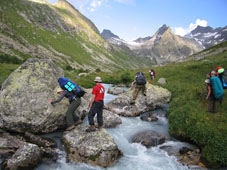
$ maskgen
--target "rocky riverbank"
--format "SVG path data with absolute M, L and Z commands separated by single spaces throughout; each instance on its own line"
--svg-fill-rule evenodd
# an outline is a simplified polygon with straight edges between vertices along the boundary
M 47 102 L 49 98 L 57 98 L 56 90 L 58 87 L 57 79 L 63 76 L 63 71 L 54 64 L 51 60 L 43 59 L 29 59 L 10 75 L 8 79 L 3 84 L 0 94 L 0 128 L 14 133 L 10 134 L 5 132 L 0 132 L 0 157 L 4 168 L 13 169 L 31 169 L 36 166 L 44 159 L 57 160 L 57 154 L 55 149 L 56 143 L 35 135 L 41 133 L 46 134 L 61 129 L 65 129 L 65 116 L 67 100 L 66 99 L 54 106 Z M 88 126 L 84 124 L 78 126 L 70 132 L 64 132 L 62 137 L 69 160 L 73 162 L 82 162 L 103 167 L 113 166 L 123 154 L 114 140 L 104 128 L 87 134 L 85 130 Z M 146 84 L 147 93 L 146 97 L 139 93 L 134 105 L 130 104 L 134 88 L 128 91 L 106 105 L 103 113 L 104 125 L 105 128 L 114 128 L 121 124 L 122 120 L 120 116 L 133 117 L 137 116 L 145 112 L 153 110 L 160 107 L 164 104 L 169 102 L 171 95 L 169 91 L 160 87 L 149 84 Z M 130 141 L 140 143 L 147 147 L 152 147 L 163 143 L 167 138 L 154 131 L 144 131 Z M 86 96 L 83 96 L 81 105 L 74 113 L 83 119 L 88 114 L 88 102 L 91 96 L 91 90 L 87 90 Z M 149 116 L 143 120 L 151 121 Z

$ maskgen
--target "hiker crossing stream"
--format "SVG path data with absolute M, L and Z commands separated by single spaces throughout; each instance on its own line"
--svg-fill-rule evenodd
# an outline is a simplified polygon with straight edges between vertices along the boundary
M 163 109 L 157 109 L 156 112 L 158 117 L 158 121 L 153 122 L 149 122 L 143 121 L 138 117 L 121 117 L 123 123 L 114 128 L 108 128 L 106 129 L 113 138 L 117 145 L 119 149 L 123 152 L 123 156 L 116 164 L 106 169 L 110 170 L 187 170 L 188 167 L 178 163 L 175 156 L 169 156 L 167 152 L 160 148 L 171 147 L 176 150 L 178 150 L 184 146 L 189 146 L 189 144 L 177 141 L 169 136 L 168 131 L 168 121 L 165 117 L 165 113 L 169 105 L 165 105 Z M 104 168 L 83 163 L 73 163 L 67 161 L 67 155 L 61 142 L 62 132 L 55 132 L 44 136 L 54 139 L 58 144 L 57 151 L 59 155 L 57 162 L 45 162 L 38 166 L 35 170 L 100 170 Z M 167 139 L 165 143 L 151 148 L 147 148 L 139 143 L 132 143 L 131 140 L 134 135 L 145 130 L 153 130 L 167 137 Z M 105 103 L 109 102 L 118 96 L 113 95 L 109 94 L 105 94 Z M 107 91 L 109 90 L 107 89 L 113 85 L 107 84 L 103 84 Z M 199 167 L 195 166 L 189 168 L 195 169 L 199 169 Z M 84 124 L 88 124 L 88 122 L 85 118 Z

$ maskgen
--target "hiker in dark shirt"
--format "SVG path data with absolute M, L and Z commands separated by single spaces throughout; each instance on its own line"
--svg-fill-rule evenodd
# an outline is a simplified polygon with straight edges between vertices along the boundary
M 133 93 L 133 97 L 131 102 L 130 103 L 130 104 L 134 104 L 137 97 L 139 93 L 139 91 L 142 91 L 143 95 L 146 96 L 146 82 L 147 82 L 145 77 L 143 73 L 141 72 L 137 72 L 135 78 L 135 80 L 131 83 L 131 87 L 129 88 L 133 88 L 135 85 L 135 89 Z
M 65 97 L 69 99 L 69 103 L 70 103 L 69 107 L 66 113 L 66 117 L 67 129 L 65 130 L 72 130 L 76 125 L 77 127 L 77 125 L 82 123 L 82 120 L 78 119 L 80 118 L 74 114 L 74 112 L 80 104 L 81 103 L 81 99 L 73 94 L 67 91 L 68 90 L 62 90 L 60 87 L 59 89 L 58 87 L 57 92 L 60 96 L 57 100 L 53 101 L 52 100 L 52 99 L 47 100 L 53 105 L 59 102 Z

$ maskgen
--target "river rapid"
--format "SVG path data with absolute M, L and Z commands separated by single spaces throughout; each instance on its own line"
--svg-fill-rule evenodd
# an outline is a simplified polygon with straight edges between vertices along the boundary
M 165 117 L 165 114 L 168 108 L 168 105 L 166 105 L 161 109 L 155 110 L 159 120 L 154 122 L 150 122 L 142 121 L 139 117 L 131 118 L 122 117 L 122 124 L 115 128 L 111 128 L 107 129 L 107 130 L 114 139 L 120 150 L 123 152 L 124 156 L 120 159 L 118 163 L 113 166 L 105 169 L 110 170 L 179 170 L 198 169 L 202 169 L 197 166 L 188 167 L 178 163 L 175 156 L 169 156 L 166 151 L 160 149 L 160 147 L 167 146 L 172 146 L 173 149 L 178 150 L 182 147 L 191 145 L 186 143 L 177 141 L 171 137 L 168 132 L 168 121 Z M 55 132 L 55 133 L 44 135 L 46 137 L 54 139 L 57 143 L 57 151 L 59 155 L 57 162 L 44 162 L 35 169 L 37 170 L 101 170 L 105 168 L 103 168 L 94 166 L 83 163 L 75 163 L 67 162 L 66 153 L 62 144 L 61 141 L 62 132 Z M 130 142 L 132 137 L 139 132 L 145 131 L 146 130 L 153 130 L 168 137 L 165 143 L 161 145 L 155 147 L 147 148 L 140 144 Z M 117 97 L 106 93 L 104 104 L 112 100 Z M 104 84 L 107 93 L 107 89 L 113 85 Z M 88 124 L 87 118 L 83 123 Z

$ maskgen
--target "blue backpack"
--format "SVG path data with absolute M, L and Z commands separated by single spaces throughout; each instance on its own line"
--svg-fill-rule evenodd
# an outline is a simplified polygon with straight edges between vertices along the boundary
M 67 90 L 69 92 L 74 94 L 78 97 L 82 97 L 85 93 L 85 91 L 78 85 L 74 83 L 70 80 L 66 78 L 62 77 L 58 79 L 58 82 L 60 86 L 63 90 Z
M 211 83 L 212 91 L 216 99 L 222 99 L 224 92 L 222 84 L 219 78 L 215 76 L 214 76 L 210 78 Z
M 227 89 L 227 73 L 226 68 L 225 70 L 222 74 L 222 80 L 223 88 L 226 89 Z

